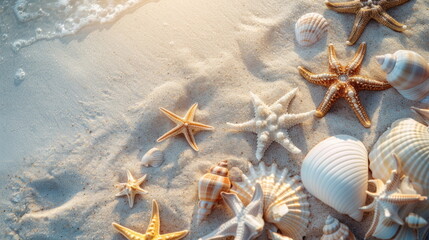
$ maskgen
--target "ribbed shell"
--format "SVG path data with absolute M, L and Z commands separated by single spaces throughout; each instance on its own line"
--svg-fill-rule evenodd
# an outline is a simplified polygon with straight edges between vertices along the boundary
M 142 165 L 147 166 L 154 167 L 158 167 L 163 163 L 164 159 L 164 155 L 162 151 L 157 148 L 153 148 L 146 152 L 142 159 L 141 158 Z
M 269 239 L 276 240 L 293 240 L 292 238 L 285 236 L 280 235 L 279 233 L 274 233 L 276 232 L 269 231 Z
M 307 13 L 299 18 L 295 25 L 295 33 L 297 41 L 301 46 L 309 46 L 315 43 L 321 39 L 327 30 L 328 23 L 326 19 L 321 15 L 317 13 Z
M 357 221 L 361 221 L 363 213 L 358 209 L 365 204 L 368 176 L 367 150 L 364 145 L 357 139 L 353 137 L 345 135 L 338 135 L 326 139 L 318 144 L 308 153 L 303 162 L 301 170 L 301 175 L 302 181 L 306 189 L 314 196 L 341 213 L 348 215 Z
M 406 50 L 400 50 L 392 54 L 388 54 L 376 57 L 378 62 L 383 70 L 387 73 L 387 81 L 398 90 L 398 92 L 406 98 L 412 100 L 421 100 L 429 95 L 429 66 L 425 59 L 422 56 L 415 52 Z
M 414 213 L 410 213 L 406 218 L 405 221 L 410 228 L 412 228 L 416 229 L 421 228 L 427 225 L 428 223 L 425 219 L 418 215 Z
M 254 191 L 254 187 L 257 182 L 261 184 L 264 196 L 264 218 L 266 222 L 273 223 L 277 228 L 281 230 L 282 234 L 295 239 L 302 239 L 309 223 L 310 211 L 307 196 L 303 191 L 303 187 L 298 176 L 292 177 L 288 177 L 288 169 L 279 170 L 276 163 L 267 168 L 262 161 L 258 166 L 249 166 L 250 175 L 241 175 L 242 182 L 233 182 L 233 187 L 231 191 L 236 193 L 246 205 L 250 200 Z
M 323 228 L 323 235 L 320 240 L 355 240 L 355 236 L 354 235 L 345 224 L 341 223 L 335 218 L 329 215 L 326 220 L 325 225 Z
M 227 161 L 225 160 L 220 162 L 215 166 L 211 168 L 209 173 L 207 173 L 200 178 L 198 185 L 199 207 L 197 215 L 197 223 L 199 224 L 206 216 L 210 214 L 211 210 L 216 202 L 221 199 L 221 192 L 229 192 L 231 185 L 231 183 L 228 177 Z

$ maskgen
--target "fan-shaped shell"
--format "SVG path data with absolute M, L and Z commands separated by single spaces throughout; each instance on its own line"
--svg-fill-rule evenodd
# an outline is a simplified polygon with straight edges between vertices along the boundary
M 345 135 L 338 135 L 326 139 L 315 146 L 306 156 L 302 164 L 301 173 L 302 182 L 307 190 L 318 199 L 335 209 L 339 212 L 348 215 L 357 221 L 361 221 L 363 214 L 359 209 L 365 203 L 368 177 L 367 151 L 364 145 L 357 139 L 353 137 Z
M 327 30 L 328 23 L 326 19 L 321 15 L 317 13 L 307 13 L 299 18 L 295 25 L 295 33 L 297 41 L 301 46 L 309 46 L 315 43 L 321 39 Z
M 144 155 L 141 160 L 142 164 L 142 165 L 147 166 L 154 167 L 158 167 L 163 163 L 164 159 L 164 155 L 162 151 L 157 148 L 153 148 L 144 154 Z
M 250 200 L 254 191 L 254 187 L 257 182 L 261 184 L 264 196 L 264 218 L 266 222 L 273 223 L 277 228 L 281 230 L 282 234 L 295 239 L 302 239 L 308 226 L 310 214 L 309 204 L 307 200 L 307 196 L 303 191 L 303 187 L 298 176 L 292 177 L 288 177 L 288 169 L 279 170 L 276 163 L 267 168 L 262 161 L 258 166 L 249 166 L 250 173 L 247 175 L 242 174 L 241 178 L 242 182 L 237 182 L 233 181 L 233 187 L 231 191 L 235 192 L 242 200 L 246 205 Z
M 381 67 L 387 74 L 387 81 L 398 90 L 398 92 L 406 98 L 412 100 L 421 100 L 429 95 L 429 66 L 425 59 L 422 56 L 415 52 L 406 50 L 400 50 L 392 54 L 388 54 L 376 57 L 377 60 Z
M 216 202 L 221 199 L 221 192 L 227 192 L 230 190 L 231 184 L 228 174 L 227 161 L 225 160 L 220 162 L 215 166 L 211 167 L 210 171 L 201 177 L 198 184 L 199 207 L 197 215 L 197 223 L 199 224 L 206 216 L 210 214 L 211 210 Z
M 355 236 L 354 235 L 345 224 L 341 223 L 335 218 L 329 215 L 326 220 L 325 225 L 323 228 L 323 235 L 320 240 L 355 240 Z

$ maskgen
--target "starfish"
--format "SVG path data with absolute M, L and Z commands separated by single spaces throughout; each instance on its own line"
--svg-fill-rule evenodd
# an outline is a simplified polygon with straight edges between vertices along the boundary
M 359 99 L 358 94 L 358 90 L 384 90 L 392 87 L 386 82 L 375 80 L 359 75 L 360 68 L 366 51 L 366 43 L 361 43 L 359 48 L 352 61 L 346 66 L 342 66 L 337 60 L 334 47 L 331 43 L 328 48 L 329 54 L 329 73 L 315 74 L 300 65 L 298 68 L 300 74 L 308 81 L 315 84 L 325 86 L 329 88 L 325 95 L 325 97 L 317 108 L 315 115 L 318 117 L 324 117 L 335 101 L 340 97 L 345 98 L 348 103 L 355 113 L 361 123 L 365 127 L 370 127 L 371 123 L 367 114 Z
M 160 234 L 160 219 L 159 210 L 157 202 L 153 199 L 152 208 L 152 214 L 150 223 L 145 234 L 141 233 L 132 230 L 121 225 L 116 223 L 112 223 L 113 227 L 120 233 L 125 237 L 130 240 L 173 240 L 180 239 L 187 235 L 189 231 L 187 230 L 171 233 L 164 234 Z
M 127 183 L 120 183 L 115 185 L 115 187 L 120 188 L 121 188 L 121 192 L 115 195 L 118 196 L 122 196 L 126 195 L 128 198 L 128 200 L 130 208 L 132 208 L 134 203 L 135 195 L 137 194 L 144 195 L 142 194 L 147 194 L 147 191 L 140 188 L 140 186 L 144 181 L 145 180 L 147 175 L 145 175 L 137 180 L 136 181 L 129 170 L 127 170 L 127 176 L 128 180 Z
M 388 14 L 386 12 L 387 9 L 403 4 L 410 0 L 354 0 L 346 2 L 338 3 L 333 3 L 325 0 L 325 3 L 328 8 L 337 12 L 344 13 L 349 13 L 356 14 L 356 16 L 352 31 L 348 40 L 346 43 L 349 45 L 353 45 L 359 38 L 370 20 L 374 19 L 381 24 L 395 31 L 401 32 L 405 30 L 407 27 L 397 21 Z
M 226 222 L 221 225 L 215 230 L 207 235 L 198 240 L 207 240 L 220 238 L 230 236 L 234 236 L 234 240 L 248 240 L 253 239 L 259 235 L 262 231 L 264 226 L 264 221 L 262 217 L 263 213 L 263 194 L 262 189 L 259 183 L 255 187 L 255 191 L 251 201 L 245 208 L 243 204 L 236 194 L 222 192 L 221 195 L 225 202 L 235 215 L 235 217 Z
M 261 160 L 265 151 L 273 141 L 276 141 L 293 154 L 297 154 L 302 151 L 291 142 L 287 129 L 312 117 L 315 111 L 304 112 L 306 113 L 293 114 L 287 113 L 289 104 L 296 94 L 299 88 L 296 88 L 286 94 L 269 107 L 257 96 L 251 92 L 252 100 L 254 106 L 255 118 L 246 122 L 240 124 L 226 123 L 238 131 L 249 131 L 258 134 L 257 141 L 256 159 Z M 286 113 L 280 114 L 285 111 Z
M 186 139 L 189 144 L 195 151 L 199 150 L 194 138 L 194 133 L 198 131 L 205 130 L 211 130 L 215 129 L 211 126 L 200 123 L 193 120 L 194 118 L 195 112 L 199 104 L 195 103 L 191 107 L 187 112 L 183 118 L 178 116 L 170 111 L 164 108 L 160 108 L 161 112 L 162 112 L 170 119 L 178 125 L 157 139 L 157 142 L 160 142 L 168 138 L 175 136 L 179 134 L 184 134 Z

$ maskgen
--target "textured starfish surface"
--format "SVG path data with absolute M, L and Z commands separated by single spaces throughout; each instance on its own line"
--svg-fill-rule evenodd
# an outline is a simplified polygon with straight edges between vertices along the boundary
M 147 193 L 148 192 L 139 187 L 144 181 L 145 180 L 147 175 L 145 175 L 137 180 L 134 178 L 129 170 L 127 170 L 127 177 L 128 179 L 126 183 L 120 183 L 115 185 L 115 187 L 122 189 L 120 190 L 122 191 L 115 195 L 118 196 L 125 196 L 125 194 L 128 198 L 129 205 L 132 209 L 134 203 L 135 195 L 138 194 L 142 195 Z
M 238 124 L 226 123 L 238 131 L 247 131 L 257 133 L 257 142 L 256 159 L 261 160 L 266 150 L 270 145 L 274 141 L 278 142 L 290 152 L 296 154 L 300 153 L 302 151 L 294 145 L 290 139 L 287 129 L 288 129 L 295 125 L 303 122 L 312 117 L 315 111 L 304 112 L 306 113 L 293 114 L 287 113 L 288 106 L 298 91 L 298 88 L 296 88 L 286 94 L 270 106 L 266 105 L 259 97 L 252 93 L 251 93 L 255 114 L 255 118 L 243 123 Z
M 374 184 L 376 188 L 376 192 L 371 192 L 367 191 L 368 195 L 374 198 L 373 202 L 366 206 L 361 207 L 360 209 L 366 212 L 374 211 L 373 221 L 364 238 L 368 238 L 376 232 L 378 226 L 383 225 L 390 225 L 395 223 L 400 225 L 404 225 L 404 222 L 399 215 L 400 207 L 408 204 L 412 204 L 427 200 L 427 197 L 422 196 L 419 194 L 412 194 L 404 193 L 402 189 L 409 189 L 409 187 L 404 187 L 401 185 L 411 186 L 408 177 L 400 175 L 397 170 L 392 170 L 389 180 L 385 184 L 379 179 L 368 180 L 369 182 Z
M 116 223 L 112 223 L 113 227 L 120 233 L 125 237 L 130 240 L 173 240 L 180 239 L 187 235 L 189 231 L 187 230 L 171 233 L 164 234 L 160 234 L 160 219 L 159 210 L 157 202 L 153 199 L 152 209 L 152 213 L 151 220 L 147 229 L 146 233 L 140 233 L 132 230 L 121 225 Z
M 334 3 L 327 1 L 324 2 L 328 8 L 337 12 L 344 13 L 349 13 L 356 14 L 355 20 L 352 31 L 347 42 L 348 45 L 353 45 L 359 38 L 370 20 L 373 19 L 385 26 L 395 31 L 401 32 L 405 30 L 406 26 L 400 23 L 386 13 L 386 10 L 390 8 L 395 7 L 409 1 L 410 0 L 355 0 L 351 1 Z
M 371 122 L 366 112 L 359 99 L 358 94 L 358 90 L 384 90 L 392 87 L 386 82 L 375 80 L 359 75 L 360 68 L 366 51 L 366 44 L 362 43 L 359 48 L 352 61 L 346 67 L 340 64 L 337 59 L 334 47 L 331 43 L 328 48 L 329 68 L 329 73 L 315 74 L 301 66 L 298 67 L 300 74 L 307 80 L 312 83 L 328 87 L 328 90 L 325 95 L 323 100 L 317 108 L 315 115 L 318 117 L 324 117 L 336 100 L 341 97 L 345 99 L 353 110 L 361 123 L 365 127 L 370 127 Z
M 162 112 L 170 119 L 178 125 L 157 139 L 157 142 L 160 142 L 168 138 L 175 136 L 179 134 L 184 134 L 187 141 L 192 148 L 196 151 L 200 150 L 199 149 L 195 141 L 194 134 L 195 132 L 203 130 L 211 130 L 215 129 L 211 126 L 200 123 L 193 120 L 198 104 L 196 103 L 191 106 L 191 107 L 187 112 L 183 118 L 179 116 L 164 108 L 160 108 L 161 112 Z
M 250 203 L 245 207 L 241 201 L 236 194 L 222 192 L 221 194 L 225 202 L 233 212 L 235 216 L 233 218 L 219 226 L 216 230 L 201 238 L 198 240 L 205 240 L 216 239 L 229 236 L 234 236 L 234 240 L 248 240 L 253 239 L 259 235 L 262 231 L 264 226 L 264 221 L 262 217 L 263 213 L 263 194 L 262 189 L 259 183 L 255 187 L 255 192 Z

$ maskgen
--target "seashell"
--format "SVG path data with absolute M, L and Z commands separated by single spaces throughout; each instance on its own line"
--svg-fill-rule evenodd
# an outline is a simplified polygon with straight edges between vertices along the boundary
M 412 228 L 416 229 L 421 228 L 427 225 L 428 223 L 425 219 L 418 215 L 414 213 L 410 213 L 405 219 L 405 221 L 410 228 Z
M 341 223 L 335 218 L 329 215 L 326 220 L 325 225 L 323 228 L 323 235 L 320 240 L 354 240 L 356 239 L 354 235 L 345 224 Z
M 201 223 L 201 222 L 206 216 L 210 214 L 211 210 L 216 202 L 221 199 L 221 192 L 229 192 L 231 185 L 230 179 L 228 177 L 227 160 L 223 160 L 215 166 L 211 167 L 210 171 L 201 177 L 198 184 L 199 206 L 197 217 L 197 224 Z
M 145 153 L 141 160 L 143 166 L 150 167 L 158 167 L 163 163 L 164 159 L 164 155 L 162 151 L 157 148 L 153 148 L 151 149 Z
M 429 95 L 429 66 L 423 57 L 415 52 L 406 50 L 400 50 L 393 53 L 375 57 L 383 70 L 387 73 L 387 81 L 398 90 L 398 92 L 406 98 L 412 100 L 422 100 Z
M 338 135 L 326 139 L 315 146 L 311 150 L 306 156 L 302 164 L 301 173 L 302 182 L 307 190 L 314 196 L 341 213 L 348 215 L 357 221 L 362 221 L 363 212 L 358 209 L 365 204 L 368 181 L 368 168 L 367 151 L 364 145 L 357 139 L 353 137 L 345 135 Z
M 295 25 L 295 35 L 298 43 L 302 46 L 308 46 L 312 45 L 321 39 L 327 30 L 328 23 L 326 19 L 321 15 L 317 13 L 307 13 L 299 18 Z
M 282 236 L 281 234 L 271 231 L 269 231 L 269 238 L 273 240 L 293 240 L 293 239 L 286 236 Z
M 244 180 L 240 182 L 232 181 L 233 187 L 231 191 L 236 193 L 246 205 L 249 202 L 254 192 L 255 184 L 260 183 L 264 196 L 264 216 L 265 222 L 272 223 L 285 235 L 293 239 L 301 239 L 305 234 L 309 221 L 310 213 L 309 204 L 307 200 L 307 196 L 303 191 L 303 186 L 298 176 L 292 177 L 288 177 L 288 169 L 279 170 L 276 164 L 272 164 L 271 167 L 267 167 L 262 161 L 258 166 L 249 166 L 249 175 L 242 174 L 241 179 Z

